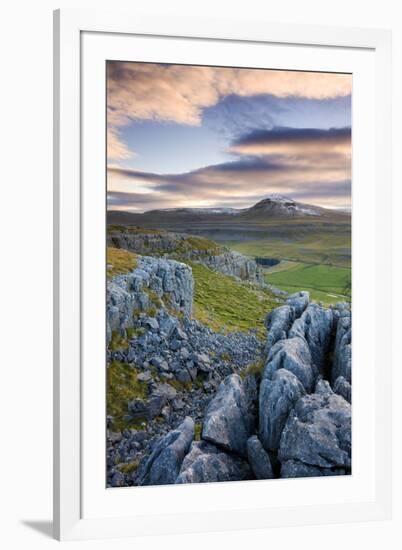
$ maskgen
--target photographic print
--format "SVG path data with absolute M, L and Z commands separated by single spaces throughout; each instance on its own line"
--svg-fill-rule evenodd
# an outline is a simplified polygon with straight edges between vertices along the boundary
M 108 61 L 106 67 L 107 111 L 106 366 L 106 487 L 117 487 L 347 475 L 351 474 L 351 299 L 351 114 L 352 76 L 348 74 L 245 68 Z

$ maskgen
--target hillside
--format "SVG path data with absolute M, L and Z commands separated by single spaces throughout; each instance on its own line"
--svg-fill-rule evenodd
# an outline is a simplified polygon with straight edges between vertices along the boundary
M 345 303 L 330 309 L 310 303 L 308 293 L 295 293 L 281 306 L 261 301 L 260 290 L 232 277 L 213 272 L 200 263 L 192 267 L 172 259 L 145 257 L 126 252 L 123 261 L 119 249 L 109 251 L 110 268 L 115 273 L 107 283 L 107 329 L 108 339 L 107 362 L 107 483 L 109 487 L 316 476 L 348 475 L 351 471 L 351 330 L 351 314 Z M 225 320 L 231 330 L 233 318 L 225 319 L 224 311 L 231 316 L 235 311 L 254 327 L 258 326 L 257 317 L 261 316 L 268 331 L 261 343 L 247 325 L 241 325 L 238 332 L 223 331 Z M 200 306 L 207 315 L 213 315 L 215 305 L 220 316 L 216 328 L 209 318 L 197 319 Z M 256 304 L 261 308 L 256 316 L 248 310 Z
M 160 257 L 167 257 L 186 262 L 198 262 L 215 271 L 244 280 L 257 283 L 263 283 L 262 272 L 254 260 L 206 238 L 184 233 L 175 233 L 162 230 L 148 229 L 131 226 L 121 226 L 113 225 L 108 227 L 107 238 L 107 244 L 114 248 L 127 250 L 139 254 Z

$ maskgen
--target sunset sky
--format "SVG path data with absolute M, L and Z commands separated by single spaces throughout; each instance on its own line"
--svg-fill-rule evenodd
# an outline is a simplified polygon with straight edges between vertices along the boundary
M 189 207 L 249 207 L 272 193 L 278 193 L 301 202 L 332 208 L 349 208 L 351 201 L 351 95 L 352 79 L 351 75 L 267 70 L 114 62 L 107 64 L 107 122 L 108 208 L 137 212 L 160 208 Z

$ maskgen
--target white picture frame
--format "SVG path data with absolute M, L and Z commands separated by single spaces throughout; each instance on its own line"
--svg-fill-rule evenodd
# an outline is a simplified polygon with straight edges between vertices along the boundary
M 391 346 L 375 346 L 375 342 L 390 341 L 391 296 L 380 289 L 390 288 L 391 242 L 391 132 L 390 79 L 391 37 L 388 31 L 274 24 L 259 20 L 251 22 L 195 18 L 159 18 L 97 11 L 63 10 L 54 13 L 54 191 L 55 290 L 54 331 L 54 536 L 60 540 L 269 527 L 273 526 L 372 520 L 389 518 L 391 513 Z M 104 387 L 103 346 L 102 296 L 104 285 L 104 159 L 104 119 L 100 113 L 104 106 L 104 81 L 100 81 L 105 60 L 140 51 L 138 60 L 178 61 L 179 48 L 175 43 L 187 42 L 180 61 L 210 62 L 212 55 L 217 65 L 233 64 L 233 51 L 242 65 L 259 66 L 255 60 L 261 48 L 268 48 L 284 66 L 291 61 L 291 68 L 356 72 L 357 99 L 353 108 L 359 123 L 353 127 L 353 247 L 354 341 L 354 425 L 353 446 L 354 460 L 353 475 L 343 478 L 269 481 L 105 490 L 103 472 L 104 464 L 99 451 L 104 443 L 104 396 L 90 389 Z M 265 483 L 273 483 L 270 496 L 275 502 L 264 501 Z M 247 51 L 251 47 L 255 53 L 253 63 Z M 167 47 L 160 50 L 161 40 Z

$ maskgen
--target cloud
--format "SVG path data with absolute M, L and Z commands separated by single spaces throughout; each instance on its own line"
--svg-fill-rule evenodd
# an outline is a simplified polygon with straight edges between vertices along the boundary
M 206 166 L 188 172 L 165 174 L 137 170 L 110 164 L 108 171 L 108 190 L 113 193 L 126 193 L 120 196 L 120 205 L 129 205 L 131 210 L 142 211 L 149 205 L 153 208 L 188 206 L 220 206 L 227 204 L 234 206 L 248 206 L 270 193 L 280 193 L 299 200 L 322 206 L 346 206 L 350 204 L 351 168 L 350 150 L 351 146 L 351 129 L 347 128 L 325 130 L 288 128 L 274 128 L 269 131 L 254 131 L 244 134 L 232 142 L 229 152 L 236 157 L 226 162 Z
M 275 116 L 284 111 L 283 107 L 279 105 L 278 99 L 270 95 L 265 95 L 249 96 L 242 97 L 237 95 L 229 95 L 221 99 L 213 106 L 205 108 L 202 115 L 202 123 L 207 127 L 226 137 L 231 138 L 239 134 L 259 128 L 272 128 L 274 125 Z
M 350 156 L 351 148 L 351 130 L 349 127 L 345 128 L 332 128 L 327 130 L 314 128 L 299 128 L 277 127 L 270 130 L 255 130 L 242 136 L 233 142 L 229 150 L 231 152 L 248 155 L 284 155 L 288 156 L 295 155 L 308 155 L 315 154 L 315 156 L 324 155 L 341 155 Z
M 116 142 L 110 149 L 110 158 L 118 159 L 127 154 L 122 143 L 118 140 L 117 129 L 136 120 L 168 121 L 195 126 L 200 125 L 205 110 L 214 106 L 221 100 L 227 96 L 249 97 L 269 94 L 276 98 L 299 97 L 313 99 L 328 99 L 350 95 L 351 91 L 351 75 L 307 72 L 193 66 L 109 61 L 107 65 L 107 105 L 108 127 L 112 129 L 111 138 Z M 256 107 L 249 103 L 248 108 L 249 113 Z M 266 112 L 266 122 L 270 124 L 270 117 Z
M 125 160 L 134 157 L 135 153 L 126 146 L 126 145 L 119 137 L 118 131 L 114 127 L 109 126 L 107 130 L 107 158 L 111 160 Z
M 318 205 L 350 204 L 350 178 L 345 178 L 345 174 L 340 171 L 330 171 L 324 174 L 319 170 L 304 171 L 281 165 L 246 162 L 234 162 L 221 165 L 212 166 L 184 174 L 152 174 L 135 171 L 113 169 L 108 172 L 108 185 L 109 193 L 125 193 L 125 203 L 130 202 L 130 208 L 140 212 L 148 209 L 186 206 L 190 207 L 199 206 L 223 206 L 246 207 L 272 193 L 277 193 Z M 113 208 L 113 203 L 108 201 L 108 206 Z

